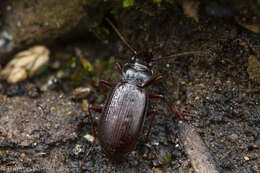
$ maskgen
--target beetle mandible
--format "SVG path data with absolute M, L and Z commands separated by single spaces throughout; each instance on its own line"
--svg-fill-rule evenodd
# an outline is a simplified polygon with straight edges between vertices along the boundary
M 111 91 L 103 109 L 101 108 L 90 105 L 88 109 L 89 117 L 91 121 L 92 129 L 94 140 L 91 147 L 88 152 L 82 160 L 81 163 L 82 164 L 93 148 L 97 137 L 103 150 L 108 156 L 114 160 L 118 160 L 124 155 L 132 151 L 136 145 L 146 117 L 152 115 L 152 117 L 146 137 L 148 140 L 157 110 L 148 110 L 149 99 L 154 98 L 158 98 L 163 100 L 174 113 L 176 113 L 179 118 L 183 118 L 181 114 L 177 112 L 176 108 L 169 102 L 167 98 L 162 95 L 150 94 L 147 91 L 147 87 L 159 80 L 162 79 L 162 76 L 153 76 L 152 66 L 152 62 L 154 62 L 178 56 L 201 54 L 201 51 L 196 51 L 176 54 L 160 58 L 153 58 L 152 53 L 143 52 L 137 53 L 135 49 L 133 49 L 109 19 L 106 19 L 124 43 L 134 54 L 132 63 L 127 63 L 123 66 L 119 63 L 115 63 L 122 74 L 122 80 L 116 84 L 113 84 L 103 80 L 99 81 L 101 85 L 105 85 L 111 88 Z M 91 109 L 102 114 L 98 126 L 98 131 L 97 136 L 94 125 L 94 121 L 92 116 Z

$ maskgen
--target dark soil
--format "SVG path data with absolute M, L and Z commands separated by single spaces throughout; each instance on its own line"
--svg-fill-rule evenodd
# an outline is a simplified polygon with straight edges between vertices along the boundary
M 127 156 L 119 163 L 115 163 L 105 156 L 100 146 L 96 145 L 85 161 L 81 169 L 78 164 L 91 145 L 83 136 L 91 133 L 91 125 L 86 114 L 81 109 L 81 103 L 70 99 L 69 94 L 61 91 L 46 91 L 34 97 L 28 94 L 28 83 L 23 84 L 25 88 L 21 96 L 7 97 L 7 88 L 1 89 L 0 102 L 0 172 L 38 172 L 96 172 L 101 173 L 110 172 L 139 173 L 160 171 L 167 172 L 193 172 L 190 162 L 186 155 L 179 138 L 178 122 L 185 121 L 195 126 L 203 140 L 211 152 L 221 172 L 256 173 L 260 172 L 260 101 L 258 93 L 249 91 L 258 91 L 259 81 L 250 79 L 247 71 L 248 65 L 248 59 L 249 55 L 259 56 L 259 52 L 255 52 L 252 48 L 260 45 L 260 36 L 241 27 L 234 19 L 235 13 L 231 13 L 232 9 L 226 8 L 230 13 L 219 16 L 210 15 L 205 9 L 209 4 L 202 4 L 198 23 L 184 15 L 181 7 L 167 3 L 163 3 L 159 6 L 152 3 L 137 3 L 134 7 L 120 10 L 117 19 L 119 29 L 136 49 L 152 51 L 156 57 L 190 51 L 204 51 L 208 54 L 177 57 L 171 60 L 157 63 L 154 67 L 154 73 L 162 75 L 163 79 L 149 88 L 150 92 L 163 94 L 173 102 L 180 112 L 196 115 L 196 118 L 188 118 L 181 120 L 167 108 L 166 104 L 157 100 L 152 100 L 149 108 L 156 108 L 160 113 L 156 117 L 149 143 L 145 143 L 143 135 L 135 150 Z M 98 105 L 105 102 L 104 89 L 98 89 L 93 81 L 97 79 L 96 75 L 91 79 L 86 79 L 88 85 L 92 86 L 95 90 L 92 95 L 86 98 L 91 104 Z M 128 62 L 132 53 L 122 45 L 116 43 L 111 46 L 120 51 L 114 56 L 122 63 Z M 150 116 L 145 123 L 144 134 L 146 134 L 150 120 Z M 108 74 L 103 76 L 108 76 L 105 80 L 111 80 Z M 118 73 L 115 69 L 111 74 Z M 244 10 L 243 5 L 240 10 Z

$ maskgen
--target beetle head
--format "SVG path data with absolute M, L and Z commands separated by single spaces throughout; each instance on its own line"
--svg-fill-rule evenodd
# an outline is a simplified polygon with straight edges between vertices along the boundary
M 137 62 L 133 63 L 129 63 L 125 64 L 122 71 L 123 81 L 132 82 L 136 84 L 136 85 L 141 87 L 148 83 L 152 78 L 153 73 L 151 69 L 146 66 L 141 64 Z

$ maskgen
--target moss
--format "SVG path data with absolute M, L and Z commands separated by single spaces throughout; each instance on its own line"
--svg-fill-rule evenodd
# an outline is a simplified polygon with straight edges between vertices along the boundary
M 117 75 L 118 74 L 114 73 L 115 63 L 115 58 L 113 57 L 109 57 L 109 59 L 96 59 L 95 62 L 91 63 L 88 60 L 87 62 L 89 63 L 85 64 L 84 68 L 77 66 L 77 59 L 76 57 L 72 57 L 70 61 L 62 64 L 61 69 L 68 72 L 69 70 L 70 77 L 69 75 L 70 81 L 71 81 L 73 86 L 77 86 L 79 85 L 87 79 L 85 78 L 100 79 L 104 79 L 112 81 L 116 81 L 117 77 Z
M 165 157 L 165 161 L 168 162 L 170 162 L 172 160 L 172 156 L 169 152 Z
M 98 23 L 94 23 L 90 25 L 89 24 L 89 28 L 88 26 L 90 32 L 94 34 L 96 38 L 97 38 L 101 41 L 106 42 L 106 41 L 108 37 L 109 33 L 108 29 L 102 26 L 101 27 Z
M 85 15 L 86 15 L 86 13 L 83 8 L 87 1 L 85 0 L 79 0 L 77 1 L 62 1 L 67 4 L 60 5 L 61 4 L 63 3 L 56 3 L 59 4 L 59 5 L 55 5 L 51 2 L 46 1 L 46 3 L 50 3 L 48 4 L 43 4 L 44 7 L 49 7 L 48 9 L 46 8 L 43 10 L 42 17 L 46 19 L 48 23 L 49 26 L 54 29 L 60 29 L 67 26 L 66 25 L 66 24 L 73 21 L 76 18 L 75 15 L 81 15 L 77 17 L 80 18 Z
M 163 1 L 161 0 L 153 0 L 154 3 L 161 3 Z
M 126 8 L 134 5 L 135 0 L 123 0 L 122 4 L 123 2 L 122 6 L 123 4 L 123 8 Z
M 99 77 L 102 78 L 106 79 L 110 79 L 114 80 L 115 79 L 113 75 L 114 69 L 115 59 L 114 57 L 110 57 L 107 61 L 107 59 L 103 60 L 97 59 L 95 62 L 94 66 L 95 72 L 94 70 L 94 75 Z
M 58 29 L 65 29 L 66 31 L 66 24 L 72 23 L 76 23 L 75 19 L 79 19 L 78 20 L 87 15 L 87 14 L 83 8 L 83 6 L 87 4 L 88 0 L 84 0 L 64 1 L 65 0 L 51 1 L 48 0 L 44 1 L 40 1 L 38 2 L 36 7 L 34 8 L 30 7 L 26 9 L 25 13 L 30 14 L 32 15 L 26 15 L 26 18 L 23 19 L 23 26 L 26 26 L 31 27 L 36 24 L 40 25 L 49 29 L 57 30 Z

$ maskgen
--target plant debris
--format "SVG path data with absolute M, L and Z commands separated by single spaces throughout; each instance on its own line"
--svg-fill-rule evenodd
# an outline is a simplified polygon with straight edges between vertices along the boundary
M 35 46 L 25 51 L 20 52 L 16 55 L 15 56 L 0 73 L 2 79 L 4 79 L 8 82 L 13 84 L 24 80 L 29 77 L 32 77 L 38 69 L 39 69 L 48 62 L 50 52 L 48 48 L 44 46 Z

